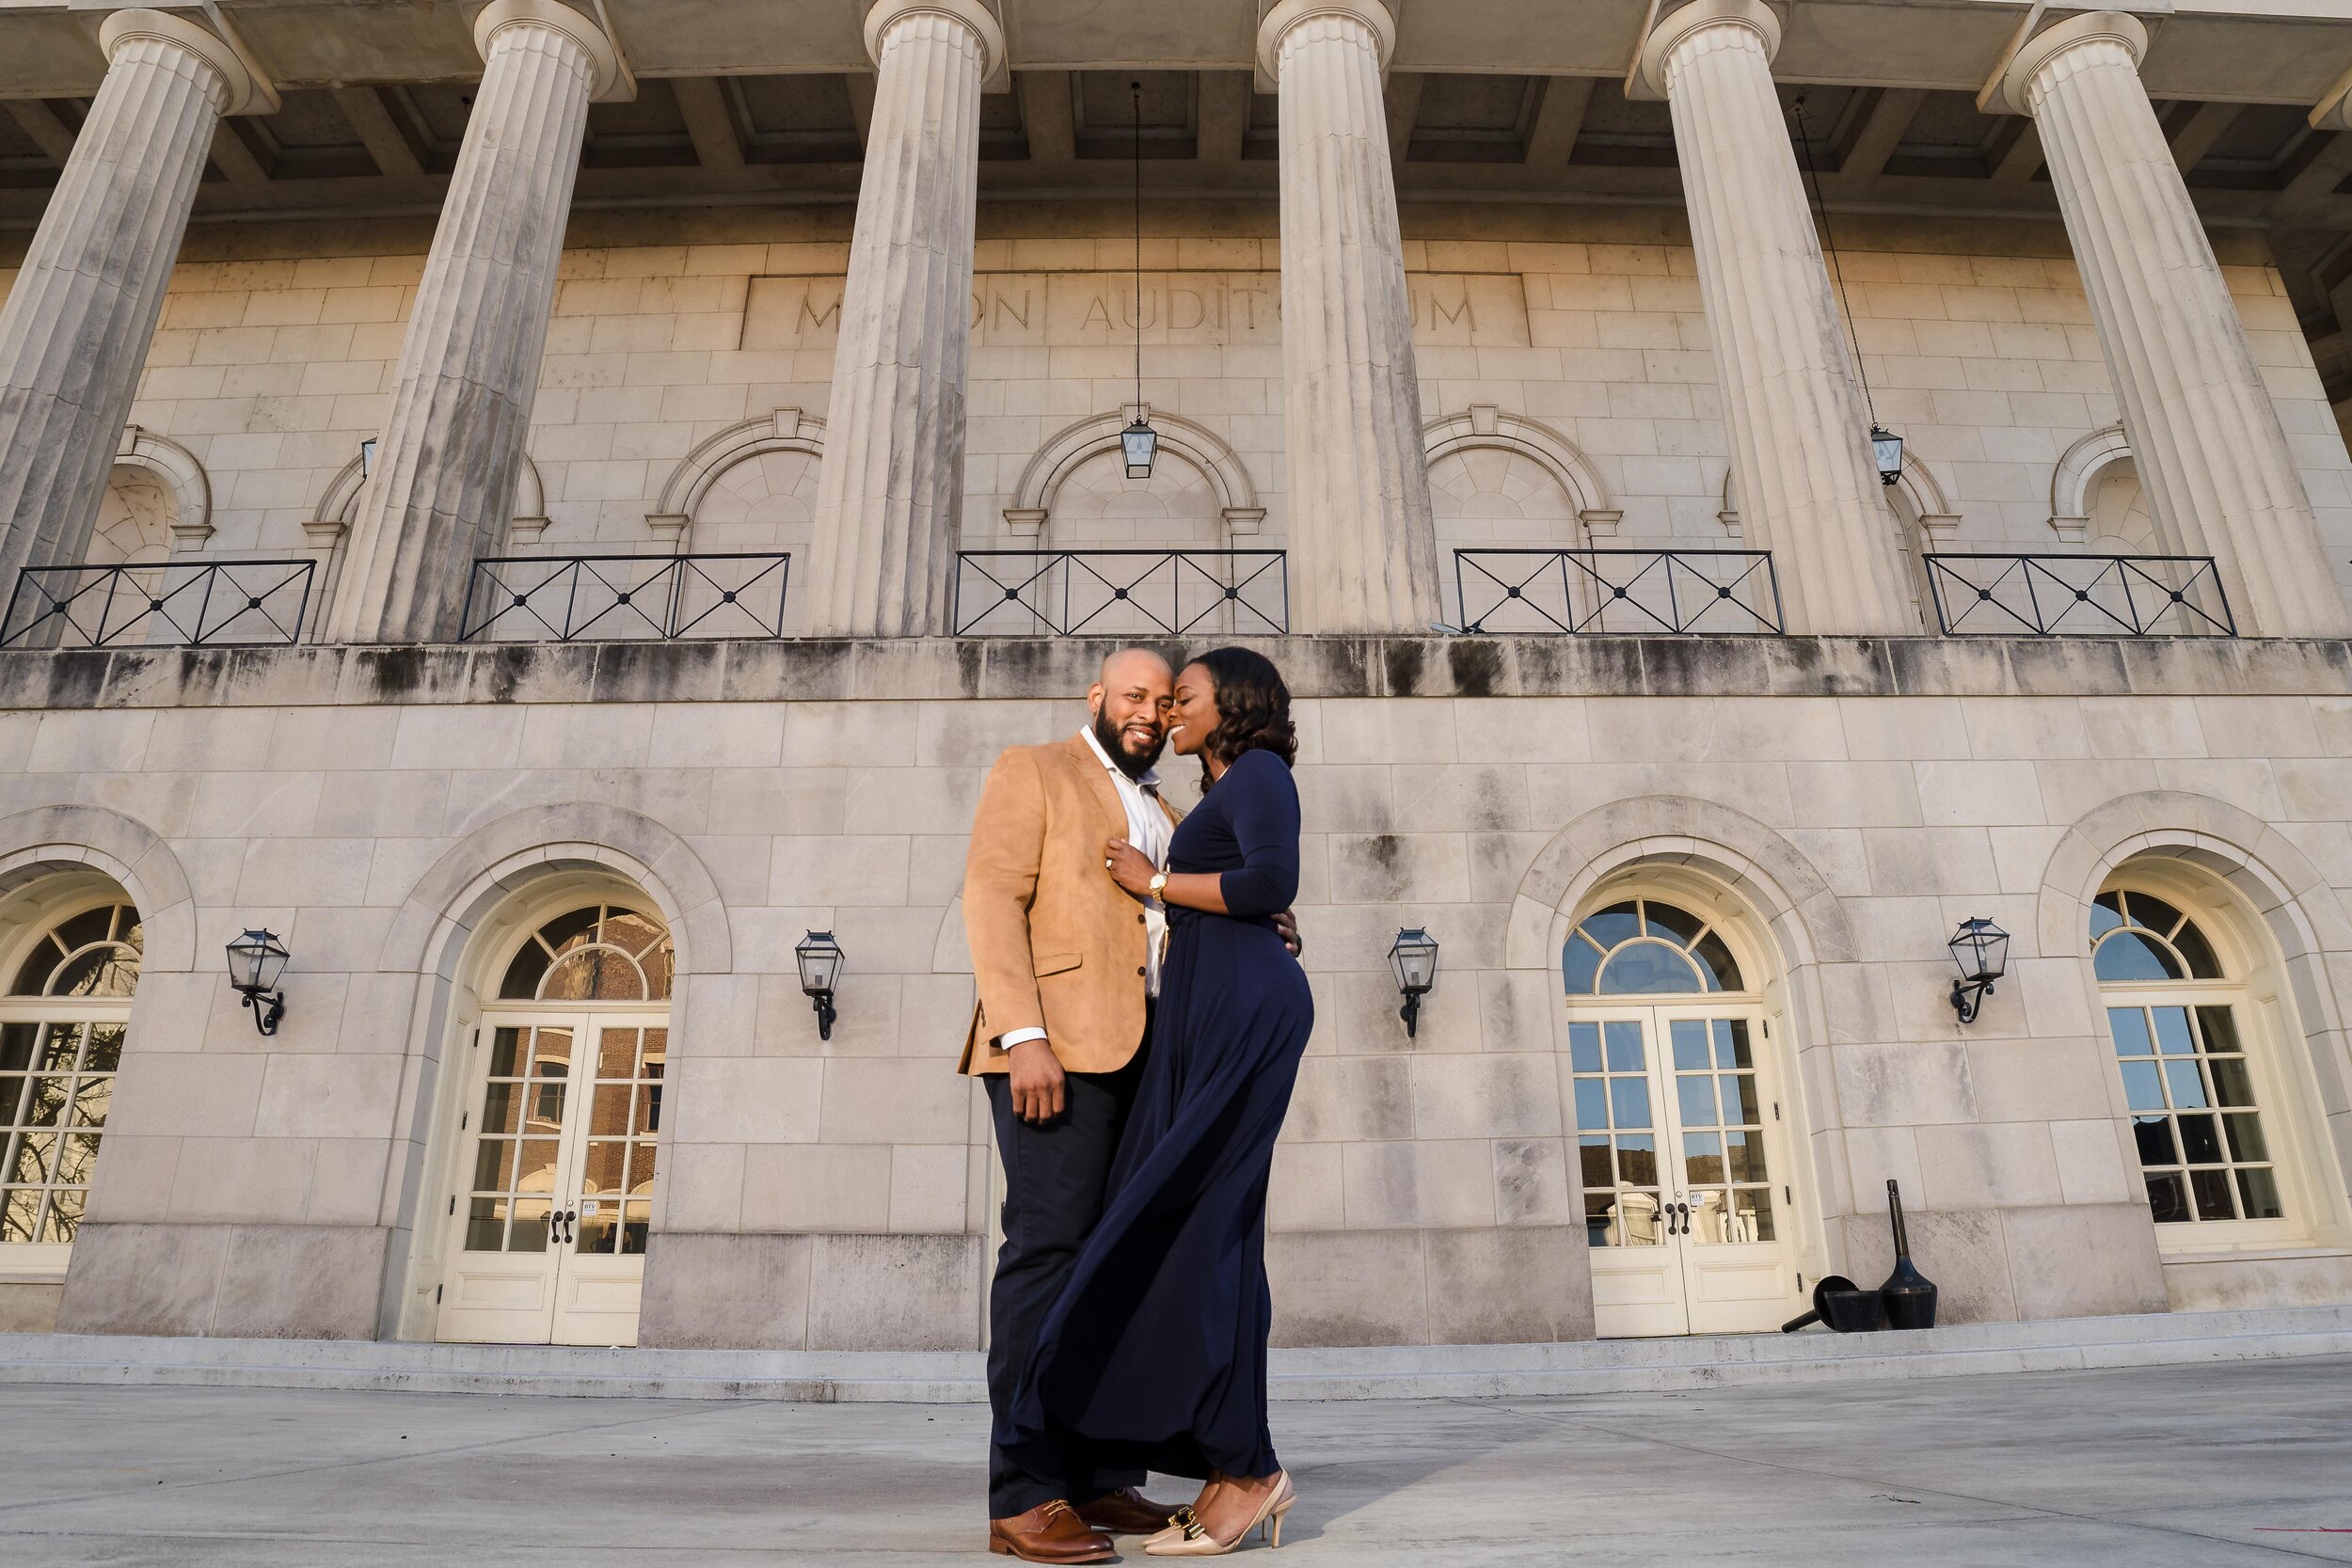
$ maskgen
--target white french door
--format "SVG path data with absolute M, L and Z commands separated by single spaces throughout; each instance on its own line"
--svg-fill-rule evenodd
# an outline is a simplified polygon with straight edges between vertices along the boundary
M 625 1008 L 611 1012 L 486 1014 L 475 1037 L 456 1185 L 448 1206 L 448 1264 L 436 1336 L 449 1341 L 623 1345 L 635 1343 L 669 1028 L 666 1009 Z
M 1684 1005 L 1577 1007 L 1569 1023 L 1571 1065 L 1598 1336 L 1622 1337 L 1768 1331 L 1802 1310 L 1790 1189 L 1781 1181 L 1789 1165 L 1766 1019 L 1753 1006 L 1701 1002 Z

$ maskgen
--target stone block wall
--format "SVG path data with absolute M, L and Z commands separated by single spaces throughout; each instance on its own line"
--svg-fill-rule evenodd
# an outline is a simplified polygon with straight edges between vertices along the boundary
M 1488 639 L 1266 641 L 1298 690 L 1307 839 L 1300 911 L 1319 1022 L 1276 1167 L 1269 1241 L 1282 1343 L 1409 1343 L 1580 1338 L 1594 1326 L 1563 1044 L 1559 944 L 1586 896 L 1636 864 L 1712 879 L 1772 953 L 1774 1006 L 1791 1032 L 1805 1275 L 1883 1267 L 1883 1181 L 1901 1180 L 1924 1267 L 1959 1320 L 2161 1308 L 2168 1299 L 2336 1298 L 2351 1237 L 2352 1068 L 2340 1025 L 2352 939 L 2339 898 L 2352 883 L 2352 667 L 2341 645 Z M 121 1331 L 345 1335 L 421 1332 L 410 1234 L 442 1206 L 424 1173 L 456 956 L 491 900 L 548 871 L 602 865 L 644 886 L 673 921 L 681 970 L 644 1324 L 649 1343 L 854 1347 L 976 1345 L 988 1249 L 991 1159 L 979 1097 L 951 1071 L 972 996 L 956 897 L 972 804 L 996 750 L 1073 731 L 1099 643 L 939 642 L 15 654 L 0 661 L 0 881 L 74 863 L 118 878 L 155 928 L 88 1218 L 62 1299 L 65 1326 Z M 2084 955 L 2083 904 L 2119 856 L 2184 855 L 2229 879 L 2276 940 L 2320 1190 L 2313 1245 L 2296 1258 L 2163 1269 Z M 265 924 L 293 948 L 285 1025 L 262 1040 L 225 982 L 220 943 Z M 1945 937 L 1972 914 L 2014 932 L 2010 974 L 1972 1027 L 1954 1022 Z M 1408 1040 L 1384 956 L 1400 925 L 1425 925 L 1444 942 L 1442 978 Z M 833 928 L 850 956 L 834 1038 L 819 1041 L 791 951 L 809 927 Z
M 1434 475 L 1442 545 L 1738 546 L 1737 501 L 1690 248 L 1679 214 L 1594 209 L 1548 214 L 1420 206 L 1404 213 L 1423 418 L 1475 436 Z M 516 505 L 550 520 L 515 535 L 518 552 L 669 549 L 674 536 L 649 525 L 701 474 L 686 540 L 700 550 L 789 549 L 806 545 L 848 240 L 842 214 L 788 212 L 574 215 L 530 444 L 536 475 Z M 990 203 L 977 249 L 963 523 L 969 547 L 1279 546 L 1284 536 L 1278 246 L 1272 209 L 1162 206 L 1150 213 L 1142 260 L 1143 402 L 1217 449 L 1225 476 L 1169 456 L 1150 483 L 1127 483 L 1107 453 L 1023 487 L 1033 463 L 1074 422 L 1119 414 L 1135 400 L 1133 243 L 1050 209 Z M 1906 436 L 1915 467 L 1887 515 L 1915 550 L 2081 548 L 2080 529 L 2053 530 L 2052 516 L 2098 502 L 2054 480 L 2070 447 L 2119 419 L 2075 269 L 2056 224 L 1876 219 L 1852 224 L 1840 261 L 1879 419 Z M 176 272 L 132 421 L 191 451 L 210 478 L 214 535 L 181 553 L 318 555 L 331 578 L 335 548 L 301 524 L 349 505 L 343 472 L 379 425 L 429 231 L 388 221 L 336 230 L 193 230 Z M 2352 582 L 2352 467 L 2279 277 L 2254 238 L 2221 234 L 2221 260 L 2340 571 Z M 784 409 L 807 420 L 796 438 L 707 473 L 694 456 L 714 436 Z M 1546 438 L 1495 441 L 1496 416 L 1535 421 Z M 2125 518 L 2106 549 L 2161 550 Z M 1007 523 L 1007 509 L 1048 509 L 1041 537 Z M 1572 454 L 1566 468 L 1536 452 L 1551 436 Z

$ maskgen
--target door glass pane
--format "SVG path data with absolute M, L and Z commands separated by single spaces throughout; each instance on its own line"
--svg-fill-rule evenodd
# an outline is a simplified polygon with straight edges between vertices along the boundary
M 1588 1242 L 1594 1247 L 1662 1245 L 1665 1242 L 1644 1025 L 1639 1019 L 1570 1023 L 1570 1058 L 1580 1133 L 1579 1149 Z
M 1680 1117 L 1685 1126 L 1708 1127 L 1720 1125 L 1716 1102 L 1715 1081 L 1710 1074 L 1678 1074 L 1677 1078 L 1677 1104 Z
M 469 1171 L 470 1191 L 461 1196 L 467 1218 L 463 1246 L 467 1251 L 545 1252 L 548 1239 L 548 1215 L 556 1183 L 565 1077 L 573 1046 L 569 1028 L 501 1026 L 490 1031 L 488 1072 L 475 1123 L 478 1141 Z
M 2244 1217 L 2249 1219 L 2275 1219 L 2283 1216 L 2273 1171 L 2268 1168 L 2247 1168 L 2236 1171 L 2244 1211 Z
M 1600 1045 L 1600 1033 L 1598 1024 L 1592 1022 L 1570 1022 L 1569 1029 L 1571 1066 L 1573 1072 L 1580 1074 L 1597 1073 L 1603 1070 Z
M 2117 1054 L 2122 1057 L 2146 1056 L 2153 1053 L 2153 1044 L 2148 1028 L 2144 1012 L 2137 1007 L 2112 1007 L 2107 1010 L 2111 1035 Z
M 1619 1077 L 1609 1080 L 1614 1125 L 1620 1128 L 1647 1128 L 1651 1126 L 1649 1085 L 1645 1078 Z
M 1773 1226 L 1758 1092 L 1747 1020 L 1687 1021 L 1701 1047 L 1691 1055 L 1699 1071 L 1677 1074 L 1677 1106 L 1685 1132 L 1685 1178 L 1692 1212 L 1689 1236 L 1695 1244 L 1734 1244 L 1772 1240 Z
M 1641 1072 L 1646 1069 L 1642 1022 L 1632 1020 L 1608 1021 L 1603 1026 L 1606 1043 L 1607 1069 L 1613 1072 Z
M 2153 1215 L 2164 1225 L 2280 1216 L 2267 1140 L 2261 1126 L 2252 1080 L 2230 1006 L 2201 1003 L 2196 1006 L 2112 1006 L 2107 1013 Z

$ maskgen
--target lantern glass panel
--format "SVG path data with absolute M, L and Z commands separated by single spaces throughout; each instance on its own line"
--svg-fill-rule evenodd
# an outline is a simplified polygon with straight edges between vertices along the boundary
M 1139 420 L 1121 431 L 1120 438 L 1128 479 L 1147 479 L 1151 477 L 1155 455 L 1157 436 L 1155 431 L 1146 423 Z
M 842 951 L 830 932 L 810 932 L 795 949 L 804 993 L 831 992 L 834 988 L 843 957 Z
M 1422 928 L 1400 930 L 1390 954 L 1393 972 L 1401 990 L 1410 994 L 1424 993 L 1433 987 L 1438 956 L 1438 943 Z
M 1948 944 L 1953 958 L 1963 979 L 1972 982 L 1996 979 L 2005 974 L 2009 934 L 1988 920 L 1973 919 L 1963 924 Z
M 1901 436 L 1874 426 L 1870 438 L 1877 467 L 1883 482 L 1890 484 L 1897 482 L 1902 470 L 1903 442 Z
M 227 946 L 232 985 L 241 991 L 264 992 L 274 990 L 289 956 L 271 932 L 264 931 L 247 931 Z

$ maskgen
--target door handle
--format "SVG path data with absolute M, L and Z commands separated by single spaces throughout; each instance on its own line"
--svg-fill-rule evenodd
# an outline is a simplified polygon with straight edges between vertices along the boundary
M 1674 1207 L 1680 1225 L 1679 1234 L 1688 1236 L 1691 1232 L 1691 1211 L 1688 1202 L 1678 1201 Z
M 577 1210 L 566 1210 L 562 1216 L 564 1227 L 564 1242 L 568 1245 L 576 1241 L 574 1227 L 577 1216 Z

